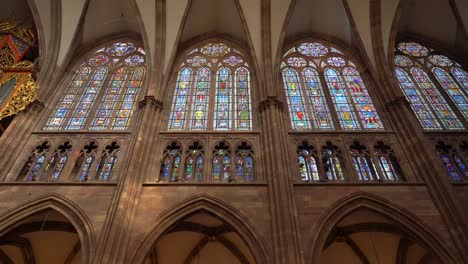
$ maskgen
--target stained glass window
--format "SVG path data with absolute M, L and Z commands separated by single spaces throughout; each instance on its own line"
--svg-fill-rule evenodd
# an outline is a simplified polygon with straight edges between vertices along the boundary
M 322 88 L 320 79 L 317 71 L 312 68 L 308 67 L 303 70 L 303 76 L 305 85 L 307 89 L 307 94 L 309 98 L 313 116 L 312 121 L 315 127 L 322 129 L 332 129 L 334 128 L 332 119 L 330 111 L 326 101 L 325 95 Z
M 461 181 L 462 179 L 460 174 L 457 170 L 456 166 L 453 162 L 449 155 L 445 154 L 441 154 L 441 156 L 440 156 L 449 174 L 453 181 Z
M 75 74 L 72 81 L 71 81 L 67 91 L 59 104 L 54 111 L 53 116 L 49 118 L 44 129 L 47 130 L 57 130 L 62 129 L 66 119 L 70 116 L 74 103 L 81 92 L 87 84 L 87 81 L 91 72 L 91 67 L 81 67 Z
M 411 71 L 414 78 L 418 84 L 429 103 L 429 104 L 433 106 L 436 112 L 436 114 L 440 119 L 445 128 L 450 129 L 462 129 L 463 127 L 461 123 L 445 100 L 429 78 L 427 74 L 421 69 L 417 67 L 413 67 Z
M 441 127 L 433 112 L 429 107 L 423 98 L 419 89 L 417 89 L 414 83 L 406 72 L 400 68 L 396 68 L 395 71 L 400 87 L 404 93 L 407 99 L 410 103 L 412 108 L 420 122 L 423 128 L 430 130 L 436 129 L 440 129 Z
M 254 162 L 252 146 L 246 142 L 242 142 L 236 149 L 236 156 L 234 161 L 235 165 L 235 177 L 233 180 L 240 182 L 247 181 L 254 181 Z
M 78 177 L 78 181 L 87 181 L 88 179 L 92 164 L 95 158 L 92 154 L 91 156 L 86 157 L 85 161 L 82 167 Z
M 38 156 L 33 165 L 27 176 L 27 180 L 29 181 L 33 181 L 37 180 L 38 173 L 44 162 L 46 158 L 47 157 L 43 154 L 39 156 Z
M 252 130 L 251 90 L 249 65 L 241 52 L 223 43 L 217 43 L 211 42 L 199 48 L 195 48 L 184 57 L 179 69 L 175 87 L 171 110 L 169 117 L 168 130 L 216 130 L 221 131 L 244 130 Z
M 463 88 L 464 88 L 465 92 L 468 92 L 468 73 L 462 69 L 458 67 L 453 67 L 452 69 L 452 73 L 458 81 Z
M 46 123 L 43 130 L 79 130 L 83 129 L 100 130 L 124 130 L 129 128 L 130 123 L 143 82 L 145 71 L 144 65 L 145 61 L 144 51 L 131 42 L 116 42 L 109 46 L 100 49 L 93 53 L 91 58 L 82 63 L 71 81 L 67 91 Z M 96 103 L 98 99 L 102 101 Z
M 379 158 L 378 156 L 379 162 L 379 163 L 384 174 L 385 179 L 390 181 L 394 181 L 397 180 L 397 176 L 392 164 L 391 163 L 385 156 L 380 156 Z
M 201 68 L 197 73 L 196 77 L 193 101 L 192 106 L 192 110 L 190 122 L 190 130 L 202 130 L 206 129 L 207 125 L 209 100 L 210 94 L 211 72 L 208 68 Z
M 217 74 L 217 83 L 216 87 L 215 100 L 215 107 L 214 130 L 229 130 L 231 122 L 230 118 L 231 106 L 231 94 L 232 90 L 231 83 L 231 73 L 229 69 L 225 68 L 221 68 Z
M 448 57 L 437 53 L 437 51 L 430 49 L 416 42 L 402 42 L 397 45 L 397 50 L 400 54 L 395 55 L 394 63 L 396 67 L 396 74 L 401 87 L 407 98 L 411 103 L 414 111 L 424 129 L 429 130 L 441 129 L 454 130 L 465 129 L 463 123 L 468 121 L 468 75 L 464 70 L 459 67 L 460 65 Z M 448 103 L 445 98 L 449 99 Z
M 326 179 L 330 181 L 340 181 L 344 180 L 344 176 L 342 166 L 341 158 L 341 154 L 337 146 L 333 145 L 331 142 L 327 142 L 327 144 L 323 146 L 321 151 L 323 163 L 324 171 L 325 169 Z
M 384 130 L 383 124 L 372 101 L 362 78 L 356 68 L 356 64 L 341 55 L 345 54 L 336 47 L 329 47 L 319 42 L 304 42 L 290 49 L 285 53 L 281 66 L 284 87 L 293 130 L 333 130 L 337 128 L 345 130 Z
M 235 125 L 234 125 L 237 130 L 252 130 L 252 119 L 251 102 L 250 79 L 250 75 L 248 69 L 244 67 L 241 67 L 236 70 L 235 75 L 235 102 L 234 119 Z
M 110 156 L 105 155 L 101 157 L 101 159 L 98 166 L 98 170 L 97 175 L 99 175 L 99 180 L 104 181 L 110 180 L 114 171 L 118 158 L 117 153 L 118 155 L 118 151 Z
M 194 142 L 188 149 L 186 155 L 185 174 L 184 179 L 188 181 L 204 181 L 204 150 L 199 142 Z
M 452 79 L 446 71 L 440 68 L 434 67 L 433 72 L 439 82 L 455 103 L 464 117 L 468 119 L 468 99 L 466 95 L 462 91 L 459 87 L 457 83 Z
M 310 154 L 308 150 L 302 150 L 298 155 L 298 160 L 299 164 L 300 174 L 302 181 L 318 181 L 319 179 L 316 157 Z
M 181 146 L 176 142 L 172 142 L 168 145 L 167 145 L 164 151 L 161 166 L 161 170 L 160 181 L 180 181 L 181 163 Z
M 368 129 L 383 129 L 383 125 L 376 110 L 364 84 L 362 79 L 356 69 L 351 67 L 346 67 L 343 71 L 346 80 L 348 85 L 349 90 L 355 105 L 359 113 L 360 119 L 364 127 Z
M 230 148 L 226 143 L 222 141 L 216 146 L 213 152 L 212 167 L 212 175 L 214 181 L 230 182 L 234 180 L 231 175 L 231 152 Z
M 341 127 L 346 130 L 353 130 L 360 129 L 361 127 L 358 121 L 355 113 L 352 107 L 348 92 L 344 84 L 341 76 L 334 68 L 329 68 L 325 70 L 325 77 L 338 117 Z
M 188 68 L 184 68 L 179 72 L 177 80 L 175 95 L 174 94 L 172 109 L 169 124 L 169 129 L 184 129 L 186 124 L 187 109 L 188 105 L 188 100 L 190 93 L 189 89 L 191 81 L 192 74 L 192 70 Z
M 290 68 L 286 68 L 283 72 L 283 79 L 286 90 L 286 94 L 288 103 L 292 127 L 296 129 L 310 129 L 310 121 L 305 110 L 304 98 L 303 98 L 298 74 L 296 70 Z

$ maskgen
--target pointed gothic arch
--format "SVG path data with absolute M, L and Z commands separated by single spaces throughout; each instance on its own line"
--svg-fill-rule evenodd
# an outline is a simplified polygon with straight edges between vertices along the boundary
M 224 221 L 234 229 L 244 241 L 249 248 L 254 258 L 256 263 L 261 264 L 272 263 L 271 257 L 268 253 L 268 248 L 266 242 L 260 233 L 247 217 L 243 216 L 239 211 L 220 199 L 204 194 L 200 194 L 191 197 L 171 207 L 161 214 L 157 221 L 154 223 L 136 244 L 129 252 L 137 252 L 128 259 L 128 263 L 143 263 L 144 259 L 157 242 L 165 233 L 169 229 L 185 217 L 198 212 L 207 212 Z
M 435 254 L 438 258 L 445 261 L 444 263 L 460 263 L 459 256 L 455 256 L 453 252 L 441 243 L 440 238 L 416 216 L 390 201 L 369 193 L 363 192 L 358 192 L 347 196 L 339 200 L 329 207 L 322 215 L 314 227 L 313 236 L 311 241 L 308 245 L 312 247 L 307 259 L 311 259 L 310 263 L 319 263 L 320 256 L 329 235 L 333 228 L 347 215 L 360 209 L 366 209 L 381 215 L 394 222 L 412 238 Z
M 62 196 L 56 193 L 52 193 L 29 200 L 22 203 L 13 208 L 7 210 L 0 215 L 0 237 L 1 237 L 13 229 L 20 222 L 42 211 L 50 209 L 58 212 L 70 221 L 77 233 L 81 242 L 82 259 L 82 263 L 91 263 L 92 258 L 96 245 L 96 238 L 94 229 L 92 224 L 86 213 L 73 202 Z

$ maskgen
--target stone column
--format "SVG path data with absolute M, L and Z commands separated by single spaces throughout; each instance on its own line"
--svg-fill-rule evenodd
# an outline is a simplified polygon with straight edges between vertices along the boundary
M 287 146 L 287 135 L 285 127 L 288 125 L 284 123 L 283 103 L 279 101 L 276 96 L 268 96 L 260 102 L 259 109 L 260 110 L 259 117 L 262 134 L 261 139 L 265 160 L 265 169 L 263 173 L 268 184 L 269 199 L 273 239 L 273 243 L 274 263 L 286 263 L 291 264 L 302 263 L 298 233 L 297 223 L 295 217 L 297 215 L 295 205 L 293 191 L 293 181 L 288 170 L 287 155 L 288 151 Z
M 120 178 L 113 197 L 101 237 L 96 257 L 93 263 L 126 263 L 128 243 L 136 210 L 138 206 L 139 199 L 142 189 L 142 185 L 150 172 L 153 148 L 157 142 L 159 129 L 158 125 L 158 121 L 161 117 L 162 103 L 151 96 L 147 96 L 139 103 L 140 111 L 134 133 L 131 139 L 130 145 L 134 147 L 129 150 L 127 163 L 123 167 L 128 169 L 121 171 Z

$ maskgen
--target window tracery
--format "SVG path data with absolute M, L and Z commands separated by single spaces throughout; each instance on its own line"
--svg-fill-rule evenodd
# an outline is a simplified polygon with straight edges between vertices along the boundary
M 350 147 L 350 152 L 354 168 L 358 176 L 358 180 L 363 181 L 381 181 L 373 161 L 367 148 L 367 147 L 361 144 L 356 140 Z
M 314 181 L 319 181 L 320 179 L 318 169 L 318 164 L 317 152 L 314 146 L 309 145 L 307 141 L 303 141 L 302 144 L 297 147 L 297 153 L 299 165 L 301 180 L 305 182 Z
M 40 144 L 36 146 L 32 153 L 23 167 L 20 173 L 18 178 L 19 180 L 34 181 L 38 179 L 39 170 L 40 170 L 46 158 L 47 154 L 50 149 L 51 145 L 48 141 L 45 141 Z
M 440 157 L 446 169 L 450 176 L 452 181 L 456 182 L 463 181 L 468 174 L 468 170 L 466 166 L 466 160 L 464 161 L 459 155 L 455 149 L 451 145 L 446 143 L 442 141 L 438 141 L 435 146 L 436 150 Z
M 84 60 L 75 72 L 64 95 L 47 121 L 42 130 L 81 130 L 85 129 L 102 131 L 103 130 L 125 130 L 129 128 L 131 119 L 136 108 L 136 104 L 143 82 L 145 74 L 145 54 L 143 49 L 130 42 L 116 42 L 107 47 L 104 47 L 94 52 L 89 59 Z
M 212 167 L 213 176 L 213 181 L 224 182 L 231 182 L 233 181 L 231 169 L 231 150 L 230 146 L 223 141 L 220 141 L 215 147 L 213 152 Z
M 383 174 L 384 180 L 389 181 L 393 181 L 404 180 L 405 178 L 404 176 L 398 160 L 394 153 L 394 152 L 390 146 L 385 144 L 383 141 L 378 141 L 374 146 L 374 151 Z
M 401 89 L 410 103 L 421 125 L 424 129 L 429 131 L 442 130 L 458 130 L 465 129 L 468 118 L 468 93 L 467 84 L 468 76 L 458 63 L 447 57 L 438 53 L 434 50 L 415 42 L 401 42 L 396 47 L 397 51 L 394 59 L 395 73 Z
M 72 174 L 74 176 L 78 175 L 77 176 L 77 181 L 84 182 L 88 181 L 88 180 L 92 179 L 91 173 L 91 169 L 94 162 L 96 158 L 96 152 L 98 148 L 98 146 L 96 142 L 95 141 L 91 141 L 83 147 L 84 148 L 80 151 L 80 155 L 75 164 L 75 167 Z
M 344 176 L 342 164 L 343 164 L 341 156 L 341 152 L 338 147 L 332 144 L 331 142 L 327 141 L 325 145 L 323 145 L 321 149 L 322 155 L 322 161 L 325 172 L 326 179 L 330 181 L 342 181 L 345 179 Z
M 160 181 L 171 181 L 175 182 L 180 180 L 179 177 L 181 162 L 181 155 L 182 149 L 180 145 L 176 142 L 172 142 L 168 145 L 167 145 L 164 151 L 161 167 L 161 172 Z
M 252 130 L 251 91 L 250 68 L 246 58 L 241 52 L 226 44 L 212 41 L 201 47 L 197 47 L 187 54 L 178 71 L 176 83 L 168 125 L 168 130 L 181 130 L 202 131 L 206 130 L 227 131 Z
M 186 154 L 185 171 L 185 181 L 194 181 L 199 182 L 204 180 L 204 147 L 197 141 L 189 146 Z
M 238 145 L 236 149 L 235 166 L 235 181 L 240 182 L 250 182 L 254 180 L 254 159 L 252 146 L 248 142 L 243 141 Z
M 293 130 L 333 130 L 337 129 L 348 130 L 384 130 L 383 124 L 357 68 L 355 64 L 346 58 L 342 52 L 335 48 L 330 47 L 318 42 L 303 42 L 287 51 L 283 57 L 281 68 L 284 86 Z
M 118 159 L 118 155 L 120 151 L 120 145 L 116 141 L 112 141 L 109 145 L 106 146 L 102 153 L 99 161 L 97 167 L 95 175 L 95 179 L 101 181 L 106 181 L 111 180 L 112 177 L 117 164 Z

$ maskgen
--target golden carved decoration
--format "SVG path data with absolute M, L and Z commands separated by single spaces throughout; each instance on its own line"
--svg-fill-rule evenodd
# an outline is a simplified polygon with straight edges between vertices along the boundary
M 0 67 L 3 68 L 13 65 L 15 61 L 15 57 L 13 52 L 8 45 L 6 45 L 0 49 Z
M 3 119 L 5 117 L 13 115 L 25 109 L 27 105 L 31 103 L 37 99 L 37 91 L 34 79 L 31 72 L 8 72 L 3 75 L 0 80 L 0 87 L 15 77 L 17 80 L 14 90 L 11 94 L 9 99 L 1 106 L 0 113 L 0 119 Z
M 8 18 L 6 19 L 0 20 L 0 33 L 6 33 L 11 34 L 28 44 L 33 45 L 35 41 L 35 37 L 33 25 L 31 24 L 18 24 L 14 18 Z

